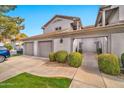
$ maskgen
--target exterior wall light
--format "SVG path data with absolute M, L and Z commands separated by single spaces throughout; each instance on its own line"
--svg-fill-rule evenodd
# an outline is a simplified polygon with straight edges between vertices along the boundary
M 60 42 L 61 43 L 63 43 L 63 39 L 61 37 Z

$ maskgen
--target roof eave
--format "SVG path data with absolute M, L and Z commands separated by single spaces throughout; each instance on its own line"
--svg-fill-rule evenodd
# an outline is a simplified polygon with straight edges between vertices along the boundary
M 54 38 L 57 37 L 55 38 L 60 37 L 65 36 L 63 37 L 67 36 L 66 37 L 70 35 L 78 35 L 87 33 L 91 34 L 89 33 L 96 33 L 101 31 L 105 31 L 106 33 L 107 29 L 109 31 L 111 29 L 118 29 L 123 28 L 124 30 L 124 23 L 121 24 L 111 25 L 104 27 L 100 27 L 88 28 L 76 31 L 64 32 L 58 32 L 54 34 L 49 34 L 48 36 L 46 35 L 47 36 L 40 35 L 37 37 L 30 37 L 22 40 L 25 41 L 31 40 L 42 39 L 50 38 Z

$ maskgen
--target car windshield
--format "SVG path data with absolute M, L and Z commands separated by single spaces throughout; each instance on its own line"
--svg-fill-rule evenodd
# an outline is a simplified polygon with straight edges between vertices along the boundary
M 3 46 L 0 46 L 0 50 L 7 50 L 7 48 Z

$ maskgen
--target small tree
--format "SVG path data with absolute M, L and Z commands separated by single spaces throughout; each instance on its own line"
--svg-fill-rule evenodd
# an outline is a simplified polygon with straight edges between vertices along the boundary
M 5 41 L 9 39 L 10 40 L 14 38 L 12 37 L 17 37 L 15 36 L 21 32 L 19 31 L 24 29 L 24 27 L 25 26 L 21 25 L 24 21 L 25 20 L 19 17 L 13 17 L 7 16 L 4 14 L 10 11 L 15 9 L 17 7 L 14 5 L 0 5 L 0 34 L 2 37 L 0 39 L 1 40 L 5 42 L 7 42 Z
M 3 16 L 4 15 L 0 16 L 0 29 L 3 40 L 10 39 L 11 40 L 13 36 L 17 37 L 15 36 L 21 32 L 19 31 L 24 29 L 24 27 L 25 26 L 21 25 L 24 20 L 25 19 L 23 19 L 19 17 L 13 17 Z
M 0 5 L 0 14 L 6 13 L 10 11 L 15 9 L 17 7 L 14 5 Z
M 16 40 L 20 40 L 21 39 L 29 37 L 24 33 L 20 33 L 16 35 Z

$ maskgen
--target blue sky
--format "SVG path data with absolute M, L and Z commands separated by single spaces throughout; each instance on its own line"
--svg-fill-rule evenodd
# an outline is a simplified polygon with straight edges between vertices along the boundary
M 84 26 L 92 25 L 95 24 L 96 19 L 98 12 L 100 6 L 98 5 L 79 5 L 81 6 L 77 5 L 19 5 L 14 11 L 10 11 L 7 15 L 12 16 L 19 16 L 25 19 L 25 22 L 23 24 L 25 25 L 25 29 L 23 30 L 22 31 L 22 32 L 27 34 L 29 36 L 38 35 L 36 34 L 41 34 L 42 32 L 42 31 L 41 27 L 47 22 L 55 15 L 57 14 L 61 15 L 74 16 L 80 17 L 82 22 Z

